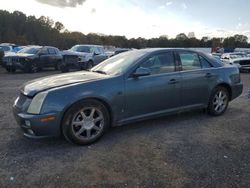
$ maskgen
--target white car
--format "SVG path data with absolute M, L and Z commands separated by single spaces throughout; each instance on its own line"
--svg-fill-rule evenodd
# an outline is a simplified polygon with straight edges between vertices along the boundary
M 250 71 L 250 58 L 246 53 L 240 52 L 235 52 L 233 53 L 224 53 L 221 57 L 221 61 L 225 63 L 235 65 L 242 71 L 244 70 L 245 71 Z
M 104 50 L 103 46 L 97 45 L 76 45 L 67 51 L 77 54 L 79 58 L 79 62 L 81 63 L 83 67 L 88 69 L 93 67 L 94 66 L 107 59 L 108 57 L 104 51 Z

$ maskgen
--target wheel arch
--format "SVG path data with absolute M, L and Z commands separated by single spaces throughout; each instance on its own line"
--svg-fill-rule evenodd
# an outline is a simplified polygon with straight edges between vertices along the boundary
M 105 99 L 98 97 L 86 97 L 88 98 L 83 98 L 76 101 L 70 104 L 69 106 L 65 107 L 65 108 L 62 113 L 60 123 L 60 129 L 62 134 L 62 125 L 65 115 L 72 106 L 77 104 L 78 103 L 82 101 L 90 100 L 94 100 L 99 102 L 105 106 L 108 112 L 110 120 L 110 126 L 114 125 L 113 124 L 113 111 L 111 106 Z
M 225 82 L 221 83 L 218 84 L 218 86 L 217 84 L 215 88 L 219 87 L 223 87 L 226 88 L 229 94 L 229 101 L 231 101 L 232 97 L 232 90 L 231 86 L 227 83 L 223 83 Z

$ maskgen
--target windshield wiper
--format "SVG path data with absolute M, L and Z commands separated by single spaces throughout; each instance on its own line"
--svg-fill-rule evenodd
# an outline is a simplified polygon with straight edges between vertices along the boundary
M 99 70 L 95 70 L 91 72 L 94 72 L 107 75 L 107 73 L 103 71 Z

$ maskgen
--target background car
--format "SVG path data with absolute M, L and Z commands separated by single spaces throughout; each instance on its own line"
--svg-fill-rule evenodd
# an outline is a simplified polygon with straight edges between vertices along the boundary
M 4 51 L 0 46 L 0 64 L 2 64 L 3 59 L 4 55 Z
M 66 51 L 63 51 L 63 54 L 66 55 L 77 55 L 78 57 L 78 63 L 74 62 L 70 62 L 66 63 L 61 66 L 63 70 L 68 70 L 72 68 L 89 69 L 103 61 L 109 57 L 105 54 L 103 46 L 97 45 L 75 45 L 70 49 Z
M 221 60 L 225 63 L 235 65 L 241 70 L 239 71 L 250 71 L 250 58 L 246 53 L 242 52 L 236 52 L 232 53 L 225 53 L 221 56 Z
M 122 53 L 110 58 L 96 66 L 89 71 L 70 73 L 42 78 L 29 82 L 22 87 L 19 96 L 16 100 L 13 108 L 15 117 L 18 123 L 22 128 L 26 136 L 34 138 L 35 137 L 54 136 L 63 134 L 66 139 L 77 144 L 88 144 L 92 143 L 101 137 L 109 126 L 116 126 L 138 121 L 193 109 L 206 109 L 211 115 L 218 116 L 223 114 L 226 110 L 230 101 L 239 96 L 242 92 L 243 86 L 240 79 L 239 69 L 234 66 L 226 66 L 215 59 L 202 53 L 189 50 L 179 49 L 145 49 L 143 50 L 135 50 Z
M 112 56 L 111 54 L 111 57 L 121 53 L 126 52 L 132 49 L 124 48 L 119 48 L 115 50 L 113 54 Z
M 13 52 L 14 50 L 14 48 L 18 47 L 18 45 L 9 43 L 1 43 L 0 46 L 6 53 L 9 52 Z
M 57 71 L 59 63 L 62 61 L 62 56 L 60 52 L 57 48 L 49 46 L 29 46 L 12 55 L 7 56 L 9 57 L 4 58 L 4 66 L 8 72 L 14 72 L 18 69 L 22 70 L 22 71 L 31 73 L 36 72 L 46 67 L 52 67 L 56 69 Z

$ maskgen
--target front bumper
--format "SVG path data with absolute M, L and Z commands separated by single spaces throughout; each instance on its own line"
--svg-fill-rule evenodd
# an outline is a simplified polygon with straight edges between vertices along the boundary
M 6 61 L 4 67 L 6 68 L 13 69 L 17 69 L 24 70 L 25 66 L 24 64 L 18 63 L 7 62 L 6 64 Z
M 232 89 L 232 93 L 231 100 L 235 99 L 236 98 L 242 94 L 243 90 L 243 84 L 241 83 L 239 83 L 234 85 L 230 88 Z
M 25 136 L 31 138 L 38 138 L 51 137 L 58 136 L 61 134 L 60 125 L 60 119 L 58 115 L 58 113 L 53 113 L 38 115 L 29 114 L 20 112 L 18 112 L 18 110 L 14 105 L 13 110 L 14 116 L 17 122 L 22 129 L 23 131 Z M 50 121 L 42 121 L 47 118 L 47 119 L 50 118 Z
M 240 69 L 239 67 L 240 71 L 250 71 L 250 65 L 246 65 L 248 66 L 241 66 Z

